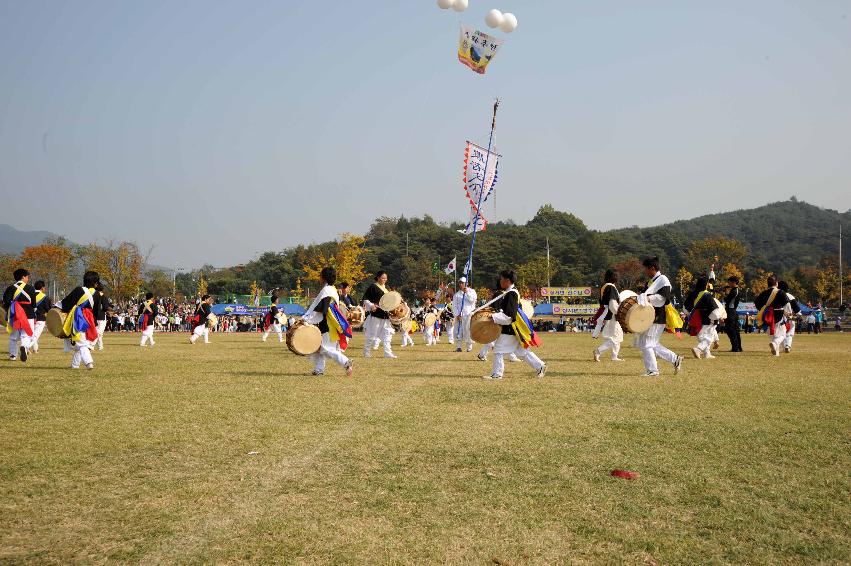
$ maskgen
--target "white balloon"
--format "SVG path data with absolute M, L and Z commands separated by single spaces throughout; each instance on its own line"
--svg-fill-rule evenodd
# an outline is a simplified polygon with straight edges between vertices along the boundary
M 437 4 L 439 8 L 444 9 L 449 9 L 453 4 L 453 0 L 437 0 Z
M 506 33 L 510 33 L 514 31 L 517 27 L 518 23 L 516 16 L 511 13 L 505 13 L 499 28 Z
M 469 0 L 453 0 L 452 7 L 454 11 L 459 12 L 466 10 L 469 5 Z
M 485 15 L 485 22 L 489 28 L 495 28 L 499 27 L 502 23 L 504 17 L 501 11 L 496 9 L 492 9 Z

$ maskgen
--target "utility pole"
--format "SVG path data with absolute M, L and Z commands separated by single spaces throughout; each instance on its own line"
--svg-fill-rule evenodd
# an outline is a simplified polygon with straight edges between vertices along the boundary
M 549 288 L 551 287 L 550 272 L 550 249 L 548 240 L 548 236 L 546 239 L 547 267 L 547 287 Z M 547 303 L 552 302 L 548 291 Z

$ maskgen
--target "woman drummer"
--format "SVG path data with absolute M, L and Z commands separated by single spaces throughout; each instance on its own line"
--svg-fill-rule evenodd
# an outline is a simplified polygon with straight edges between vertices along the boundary
M 336 280 L 336 270 L 332 267 L 326 267 L 321 270 L 319 279 L 322 287 L 318 296 L 314 300 L 313 307 L 304 316 L 305 321 L 318 327 L 323 336 L 320 348 L 315 354 L 311 354 L 309 358 L 316 363 L 312 374 L 317 376 L 324 374 L 326 359 L 331 359 L 345 368 L 347 378 L 351 377 L 353 372 L 353 362 L 344 355 L 340 349 L 331 341 L 328 314 L 331 308 L 338 303 L 339 297 L 334 284 Z

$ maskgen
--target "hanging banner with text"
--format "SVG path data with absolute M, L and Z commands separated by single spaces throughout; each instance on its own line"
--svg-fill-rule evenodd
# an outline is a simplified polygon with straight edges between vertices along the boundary
M 594 304 L 574 304 L 576 305 L 558 303 L 554 303 L 552 306 L 554 316 L 593 316 L 598 311 L 598 306 Z
M 539 294 L 543 297 L 556 297 L 579 298 L 588 298 L 592 297 L 593 287 L 542 287 Z

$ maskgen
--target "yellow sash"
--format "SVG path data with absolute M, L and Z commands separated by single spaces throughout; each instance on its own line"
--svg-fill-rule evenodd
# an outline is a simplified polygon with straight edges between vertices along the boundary
M 14 293 L 12 301 L 16 301 L 19 295 L 23 294 L 31 301 L 32 299 L 25 293 L 23 289 L 26 284 L 22 281 L 17 281 L 14 285 L 16 292 Z M 6 317 L 5 324 L 7 332 L 11 334 L 13 330 L 11 320 L 11 307 L 6 313 Z
M 90 301 L 93 308 L 93 295 L 95 291 L 93 288 L 89 289 L 83 288 L 83 294 L 76 304 L 69 312 L 65 320 L 63 328 L 64 334 L 70 338 L 70 340 L 75 342 L 79 341 L 81 334 L 80 332 L 75 332 L 73 326 L 74 318 L 77 309 L 81 307 L 85 302 Z

